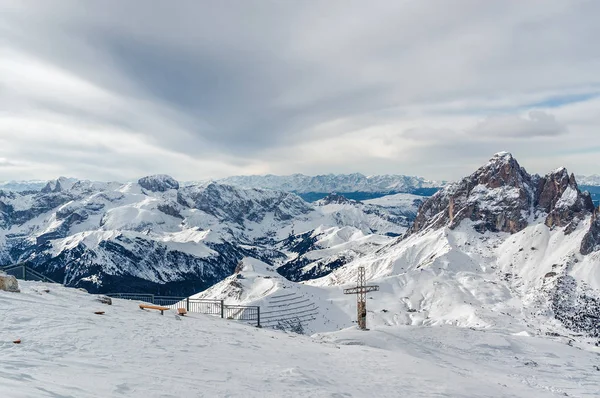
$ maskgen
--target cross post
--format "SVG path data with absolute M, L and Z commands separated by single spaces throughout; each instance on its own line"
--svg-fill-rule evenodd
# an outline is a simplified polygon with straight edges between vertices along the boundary
M 367 330 L 366 323 L 366 293 L 379 290 L 379 286 L 375 285 L 366 285 L 365 268 L 360 266 L 358 269 L 358 275 L 357 286 L 353 288 L 344 289 L 344 294 L 355 294 L 357 297 L 357 317 L 358 325 L 361 330 Z

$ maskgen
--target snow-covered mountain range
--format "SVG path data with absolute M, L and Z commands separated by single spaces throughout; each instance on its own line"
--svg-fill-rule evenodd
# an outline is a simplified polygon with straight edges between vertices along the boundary
M 48 182 L 47 180 L 32 180 L 18 181 L 12 180 L 10 181 L 0 181 L 0 190 L 21 192 L 26 191 L 38 191 L 42 189 Z
M 62 179 L 50 182 L 38 192 L 0 192 L 0 265 L 26 261 L 37 270 L 70 286 L 81 286 L 93 291 L 141 291 L 165 294 L 186 294 L 199 291 L 201 297 L 224 297 L 235 302 L 269 306 L 271 296 L 285 289 L 317 308 L 305 325 L 307 331 L 326 331 L 350 325 L 355 314 L 352 298 L 341 295 L 341 287 L 354 283 L 357 267 L 366 267 L 368 277 L 382 287 L 370 308 L 369 319 L 378 324 L 432 325 L 446 323 L 474 327 L 514 324 L 515 328 L 534 333 L 600 335 L 597 322 L 600 302 L 600 218 L 589 194 L 580 191 L 576 178 L 561 167 L 544 176 L 530 175 L 509 153 L 499 153 L 473 174 L 438 191 L 431 199 L 407 194 L 392 195 L 362 202 L 335 193 L 310 204 L 290 192 L 242 187 L 213 182 L 184 186 L 169 176 L 148 176 L 133 184 L 103 183 Z
M 221 280 L 232 273 L 240 259 L 249 256 L 280 265 L 293 260 L 307 266 L 315 262 L 329 271 L 405 232 L 414 218 L 422 197 L 407 195 L 385 205 L 359 203 L 334 195 L 311 205 L 292 193 L 260 189 L 248 189 L 217 183 L 181 187 L 177 181 L 168 176 L 150 176 L 128 184 L 79 181 L 63 178 L 49 182 L 38 192 L 0 191 L 0 265 L 27 261 L 36 270 L 67 285 L 84 287 L 92 291 L 141 291 L 165 294 L 190 294 L 204 289 Z
M 274 307 L 274 297 L 288 294 L 299 303 L 310 303 L 309 312 L 298 315 L 298 320 L 308 332 L 316 332 L 349 326 L 356 317 L 354 298 L 342 295 L 342 288 L 355 283 L 358 267 L 364 267 L 370 283 L 380 285 L 380 291 L 368 295 L 368 323 L 378 325 L 434 325 L 447 324 L 476 328 L 499 328 L 519 333 L 587 339 L 600 337 L 600 219 L 589 195 L 580 191 L 575 178 L 562 167 L 544 176 L 529 175 L 509 153 L 499 153 L 473 174 L 441 190 L 421 206 L 414 223 L 406 234 L 371 250 L 324 275 L 299 284 L 277 276 L 273 268 L 249 261 L 233 275 L 202 293 L 197 297 L 224 298 L 240 303 Z
M 234 176 L 218 180 L 218 182 L 247 188 L 263 188 L 295 193 L 309 201 L 318 200 L 330 193 L 334 192 L 343 194 L 350 198 L 362 200 L 398 193 L 414 193 L 422 195 L 431 195 L 447 182 L 432 181 L 419 177 L 399 175 L 380 175 L 368 176 L 358 173 L 352 174 L 334 174 L 311 176 L 300 174 L 295 174 L 287 176 L 269 175 Z
M 578 175 L 576 177 L 577 180 L 580 185 L 589 186 L 600 186 L 600 175 L 595 174 L 593 175 L 586 176 Z

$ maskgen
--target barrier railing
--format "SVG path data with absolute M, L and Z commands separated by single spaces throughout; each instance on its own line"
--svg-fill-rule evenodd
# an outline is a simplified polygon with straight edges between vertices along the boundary
M 19 279 L 30 281 L 39 281 L 43 282 L 58 283 L 25 265 L 21 264 L 15 264 L 7 266 L 0 267 L 0 269 L 10 275 L 14 276 Z
M 173 309 L 184 308 L 188 312 L 219 316 L 223 318 L 247 322 L 256 322 L 256 327 L 261 327 L 260 310 L 259 306 L 226 305 L 223 300 L 205 299 L 198 299 L 186 297 L 161 296 L 157 296 L 150 294 L 126 293 L 112 293 L 107 295 L 109 297 L 123 299 L 139 301 L 171 308 Z

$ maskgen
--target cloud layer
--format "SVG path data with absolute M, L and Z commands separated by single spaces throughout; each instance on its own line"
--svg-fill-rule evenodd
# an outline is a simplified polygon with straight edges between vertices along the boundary
M 61 174 L 85 178 L 126 180 L 153 173 L 168 173 L 185 180 L 240 174 L 271 173 L 275 174 L 345 172 L 417 174 L 439 179 L 458 178 L 499 150 L 513 151 L 531 171 L 544 172 L 563 164 L 580 174 L 598 173 L 598 145 L 593 146 L 600 120 L 600 49 L 596 44 L 600 29 L 596 22 L 600 9 L 598 2 L 443 1 L 318 1 L 296 2 L 262 1 L 179 1 L 178 6 L 140 1 L 3 1 L 0 23 L 0 179 L 51 178 Z

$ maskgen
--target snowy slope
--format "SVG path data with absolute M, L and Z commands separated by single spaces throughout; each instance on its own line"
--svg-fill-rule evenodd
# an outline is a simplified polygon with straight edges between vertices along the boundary
M 425 397 L 597 397 L 600 393 L 598 381 L 598 348 L 588 346 L 569 346 L 560 338 L 540 338 L 498 330 L 483 331 L 448 327 L 375 327 L 369 332 L 360 332 L 353 328 L 311 337 L 256 328 L 232 321 L 196 314 L 180 319 L 171 313 L 162 316 L 156 312 L 139 310 L 135 302 L 115 300 L 110 307 L 94 301 L 94 297 L 78 290 L 52 285 L 22 282 L 22 294 L 0 292 L 0 318 L 3 322 L 0 334 L 0 396 L 8 398 L 51 397 L 171 397 L 176 398 L 199 397 Z M 92 313 L 99 310 L 107 312 L 102 316 Z M 14 339 L 22 339 L 21 344 L 12 344 Z

